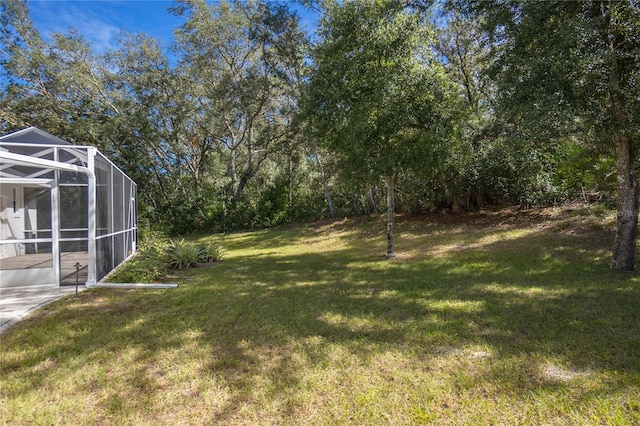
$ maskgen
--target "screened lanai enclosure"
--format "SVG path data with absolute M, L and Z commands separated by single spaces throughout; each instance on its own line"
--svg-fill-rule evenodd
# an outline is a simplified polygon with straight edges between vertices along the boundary
M 96 283 L 136 251 L 137 235 L 136 184 L 94 147 L 75 145 L 34 127 L 0 137 L 0 288 L 43 285 L 56 286 L 79 283 L 90 286 Z

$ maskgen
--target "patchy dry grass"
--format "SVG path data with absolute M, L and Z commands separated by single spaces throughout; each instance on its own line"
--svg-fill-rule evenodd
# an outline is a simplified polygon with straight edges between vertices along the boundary
M 399 219 L 396 261 L 384 260 L 384 226 L 378 219 L 317 224 L 284 229 L 214 236 L 227 250 L 224 262 L 178 274 L 179 289 L 168 291 L 93 289 L 50 305 L 1 336 L 0 418 L 7 424 L 553 424 L 640 424 L 640 275 L 612 273 L 608 265 L 612 242 L 611 217 L 596 217 L 583 211 L 548 210 L 532 212 L 485 212 L 460 216 Z

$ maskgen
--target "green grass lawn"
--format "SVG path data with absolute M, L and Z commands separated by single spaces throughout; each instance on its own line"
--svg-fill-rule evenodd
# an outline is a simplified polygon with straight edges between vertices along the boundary
M 89 290 L 45 307 L 4 334 L 1 343 L 0 418 L 4 424 L 305 424 L 465 424 L 640 425 L 640 274 L 612 272 L 608 266 L 613 239 L 612 219 L 550 209 L 544 211 L 513 213 L 503 211 L 397 220 L 396 260 L 385 260 L 384 224 L 381 219 L 362 219 L 200 238 L 221 243 L 226 250 L 225 260 L 214 265 L 180 272 L 170 280 L 181 284 L 177 290 Z

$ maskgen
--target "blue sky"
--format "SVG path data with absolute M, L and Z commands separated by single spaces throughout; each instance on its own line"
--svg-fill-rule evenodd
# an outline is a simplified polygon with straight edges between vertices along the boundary
M 67 32 L 69 28 L 75 28 L 83 37 L 92 42 L 96 52 L 101 53 L 115 45 L 115 39 L 121 30 L 133 33 L 143 32 L 159 38 L 164 43 L 170 43 L 172 36 L 173 30 L 182 23 L 182 19 L 175 17 L 166 10 L 172 5 L 172 1 L 158 0 L 122 0 L 118 1 L 106 0 L 30 0 L 28 3 L 31 17 L 36 27 L 41 34 L 46 39 L 51 32 Z M 316 16 L 292 0 L 280 0 L 286 3 L 302 17 L 302 25 L 312 31 Z

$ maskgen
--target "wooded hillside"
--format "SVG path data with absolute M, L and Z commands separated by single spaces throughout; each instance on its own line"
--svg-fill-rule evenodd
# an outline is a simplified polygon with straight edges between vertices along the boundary
M 633 270 L 638 218 L 637 156 L 640 137 L 640 9 L 636 1 L 453 1 L 405 0 L 337 2 L 331 0 L 301 1 L 320 18 L 315 34 L 302 31 L 299 18 L 285 2 L 177 0 L 170 11 L 182 20 L 169 46 L 148 35 L 122 33 L 117 46 L 101 54 L 74 29 L 44 38 L 31 22 L 27 1 L 2 0 L 0 55 L 0 134 L 32 125 L 75 143 L 96 145 L 139 184 L 141 224 L 173 234 L 258 227 L 330 217 L 389 212 L 391 231 L 394 212 L 459 211 L 498 202 L 529 206 L 558 204 L 569 200 L 602 201 L 618 205 L 618 222 L 613 267 Z

